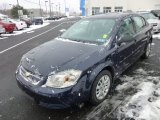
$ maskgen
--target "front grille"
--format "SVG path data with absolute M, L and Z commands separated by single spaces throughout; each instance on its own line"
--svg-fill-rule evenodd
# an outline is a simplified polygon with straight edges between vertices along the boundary
M 152 23 L 152 26 L 157 26 L 159 24 L 156 23 Z
M 21 66 L 20 67 L 19 72 L 22 77 L 28 82 L 32 83 L 34 85 L 38 85 L 43 79 L 44 78 L 40 76 L 32 73 L 33 72 L 28 71 L 24 68 Z

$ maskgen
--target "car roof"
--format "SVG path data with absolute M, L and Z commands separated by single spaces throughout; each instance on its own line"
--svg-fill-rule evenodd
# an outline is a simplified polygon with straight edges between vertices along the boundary
M 130 12 L 122 12 L 116 13 L 118 12 L 114 12 L 112 13 L 102 14 L 94 15 L 86 18 L 91 19 L 89 18 L 93 19 L 104 18 L 113 18 L 114 19 L 123 18 L 130 15 L 138 15 L 138 14 Z
M 147 11 L 139 11 L 136 13 L 141 14 L 147 14 L 151 13 L 152 14 L 151 12 Z

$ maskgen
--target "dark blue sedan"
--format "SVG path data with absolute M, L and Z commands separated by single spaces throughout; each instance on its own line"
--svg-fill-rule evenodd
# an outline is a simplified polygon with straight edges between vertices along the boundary
M 32 20 L 32 24 L 37 25 L 41 24 L 42 26 L 43 22 L 43 19 L 41 18 L 35 18 Z
M 17 82 L 20 88 L 35 99 L 36 102 L 41 105 L 50 108 L 63 108 L 77 106 L 82 105 L 83 103 L 88 101 L 94 105 L 98 104 L 105 100 L 110 89 L 114 82 L 120 75 L 124 71 L 141 57 L 148 58 L 150 54 L 151 49 L 152 37 L 151 33 L 152 27 L 148 24 L 144 18 L 136 14 L 124 13 L 108 13 L 110 14 L 92 16 L 81 20 L 68 29 L 61 37 L 56 38 L 53 40 L 41 45 L 38 47 L 30 51 L 23 56 L 19 66 L 16 72 L 16 76 Z

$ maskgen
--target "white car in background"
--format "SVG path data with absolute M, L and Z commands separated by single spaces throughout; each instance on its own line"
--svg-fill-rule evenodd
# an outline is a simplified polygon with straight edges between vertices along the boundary
M 0 25 L 0 35 L 3 33 L 5 33 L 5 27 L 4 29 L 2 25 Z
M 150 24 L 153 26 L 153 33 L 157 33 L 160 32 L 160 20 L 157 18 L 159 17 L 157 17 L 153 14 L 150 12 L 140 12 L 140 15 L 144 17 L 148 22 Z
M 16 30 L 21 30 L 27 27 L 26 23 L 24 21 L 16 20 L 8 18 L 8 19 L 5 20 L 8 21 L 8 22 L 16 24 Z

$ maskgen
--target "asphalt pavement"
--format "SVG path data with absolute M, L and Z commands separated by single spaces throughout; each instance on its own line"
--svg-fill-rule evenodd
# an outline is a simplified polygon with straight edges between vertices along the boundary
M 15 72 L 18 65 L 23 54 L 24 54 L 33 48 L 53 39 L 61 34 L 60 30 L 69 28 L 74 22 L 79 20 L 79 18 L 74 18 L 50 23 L 50 25 L 44 27 L 36 30 L 32 33 L 24 33 L 20 35 L 7 37 L 6 39 L 0 39 L 0 120 L 82 120 L 89 119 L 93 120 L 102 119 L 107 119 L 107 120 L 117 118 L 112 114 L 121 104 L 108 107 L 101 107 L 103 106 L 94 107 L 86 104 L 83 108 L 79 109 L 75 109 L 53 110 L 47 109 L 37 105 L 32 99 L 18 88 L 15 78 Z M 133 74 L 133 71 L 140 67 L 145 69 L 149 69 L 155 71 L 152 75 L 155 76 L 159 75 L 160 67 L 160 40 L 154 38 L 153 42 L 155 43 L 153 48 L 151 57 L 147 60 L 144 61 L 140 60 L 138 61 L 132 66 L 123 74 L 129 75 Z M 113 97 L 118 94 L 114 90 L 110 94 L 108 101 L 111 101 Z M 114 86 L 122 82 L 117 80 L 117 81 Z M 147 62 L 149 64 L 143 64 Z M 123 101 L 123 99 L 120 100 Z

